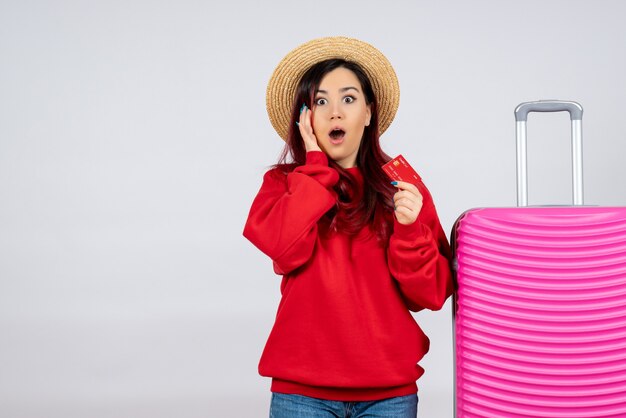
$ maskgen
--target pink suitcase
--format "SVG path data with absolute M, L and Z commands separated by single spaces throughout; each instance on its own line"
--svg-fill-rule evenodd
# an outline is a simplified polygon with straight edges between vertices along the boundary
M 603 207 L 583 206 L 582 173 L 582 108 L 575 102 L 540 101 L 520 104 L 516 109 L 518 208 L 474 208 L 461 215 L 453 227 L 452 240 L 455 253 L 455 270 L 457 285 L 454 308 L 455 372 L 455 414 L 456 418 L 540 417 L 563 418 L 626 417 L 626 207 Z M 568 111 L 572 122 L 574 206 L 527 207 L 526 157 L 526 120 L 528 113 L 536 111 Z M 624 184 L 615 184 L 615 190 L 624 190 Z

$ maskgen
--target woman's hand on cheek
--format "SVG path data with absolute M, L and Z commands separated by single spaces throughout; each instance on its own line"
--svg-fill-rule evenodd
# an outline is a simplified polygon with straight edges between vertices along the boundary
M 312 125 L 311 121 L 312 117 L 312 111 L 306 107 L 304 104 L 301 112 L 298 126 L 305 145 L 306 152 L 313 151 L 321 151 L 321 149 L 314 134 Z
M 396 182 L 391 182 L 400 190 L 394 194 L 393 198 L 395 210 L 395 215 L 398 222 L 404 225 L 409 225 L 415 222 L 422 208 L 423 198 L 416 186 L 407 182 L 398 181 Z

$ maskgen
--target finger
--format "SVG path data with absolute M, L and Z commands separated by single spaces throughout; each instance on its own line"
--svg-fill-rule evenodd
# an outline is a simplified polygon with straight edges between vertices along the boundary
M 305 144 L 312 141 L 311 140 L 306 128 L 301 121 L 299 124 L 299 130 L 303 140 L 305 143 Z
M 301 114 L 300 117 L 300 125 L 305 133 L 306 133 L 308 137 L 312 135 L 312 131 L 310 121 L 310 116 L 309 112 L 307 108 L 305 108 Z
M 403 206 L 412 210 L 417 210 L 418 207 L 421 206 L 421 202 L 416 202 L 412 200 L 405 197 L 402 198 L 398 199 L 394 202 L 395 207 L 396 206 Z
M 394 205 L 402 204 L 413 208 L 417 208 L 421 207 L 423 203 L 423 199 L 422 195 L 416 195 L 408 191 L 399 191 L 394 196 Z
M 307 119 L 306 117 L 305 106 L 304 104 L 300 112 L 299 119 L 299 125 L 300 129 L 303 134 L 307 132 L 306 125 Z
M 416 203 L 408 199 L 404 198 L 402 198 L 394 200 L 393 204 L 394 208 L 400 207 L 415 208 L 418 206 Z
M 398 205 L 394 208 L 397 215 L 398 214 L 411 217 L 411 216 L 416 217 L 416 211 L 406 206 L 402 205 Z
M 300 112 L 299 119 L 300 124 L 304 124 L 308 122 L 309 122 L 311 113 L 310 114 L 310 109 L 305 105 L 307 104 L 303 104 Z
M 302 137 L 305 142 L 310 142 L 312 141 L 309 129 L 301 123 L 300 126 L 300 132 Z
M 403 190 L 396 192 L 394 195 L 394 200 L 405 199 L 415 202 L 418 202 L 422 200 L 422 195 L 418 193 L 419 194 L 416 194 L 411 191 L 407 190 Z
M 305 125 L 311 134 L 312 135 L 313 135 L 312 116 L 312 112 L 310 109 L 306 108 L 305 109 L 303 113 L 305 121 Z
M 402 190 L 406 190 L 414 192 L 415 194 L 419 194 L 419 190 L 418 190 L 417 186 L 412 183 L 396 180 L 394 186 Z
M 299 120 L 299 126 L 302 128 L 305 124 L 306 119 L 305 116 L 304 107 L 303 107 L 300 113 Z
M 405 207 L 416 213 L 420 212 L 423 206 L 422 202 L 415 202 L 404 198 L 395 202 L 394 205 L 396 207 Z

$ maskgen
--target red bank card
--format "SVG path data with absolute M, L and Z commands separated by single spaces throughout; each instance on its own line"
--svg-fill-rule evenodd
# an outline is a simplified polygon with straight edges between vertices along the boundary
M 382 166 L 383 171 L 388 175 L 391 180 L 398 180 L 410 183 L 417 185 L 421 180 L 420 176 L 417 173 L 405 159 L 401 154 L 397 156 Z

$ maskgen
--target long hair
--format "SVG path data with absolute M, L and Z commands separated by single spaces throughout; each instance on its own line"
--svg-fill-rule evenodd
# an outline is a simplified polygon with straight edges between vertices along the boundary
M 335 230 L 351 235 L 357 234 L 366 224 L 371 224 L 378 238 L 386 244 L 391 233 L 392 213 L 393 209 L 392 198 L 395 191 L 381 167 L 391 158 L 381 150 L 379 140 L 377 101 L 370 80 L 358 64 L 341 59 L 330 59 L 318 63 L 309 68 L 302 77 L 296 90 L 286 144 L 276 166 L 287 172 L 291 171 L 306 162 L 306 151 L 303 139 L 295 122 L 299 120 L 301 105 L 305 104 L 312 110 L 315 93 L 325 75 L 337 68 L 343 67 L 353 72 L 359 80 L 367 102 L 371 109 L 370 125 L 365 127 L 356 161 L 364 179 L 363 194 L 355 194 L 357 183 L 350 173 L 335 162 L 329 159 L 329 165 L 339 173 L 339 180 L 334 189 L 338 196 L 337 204 L 325 214 L 324 219 L 330 230 Z

